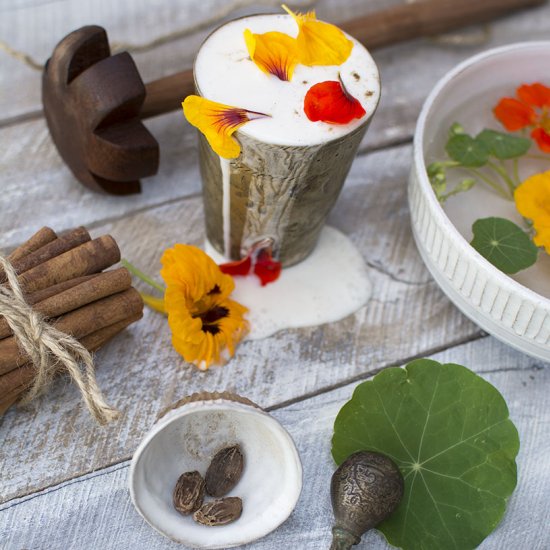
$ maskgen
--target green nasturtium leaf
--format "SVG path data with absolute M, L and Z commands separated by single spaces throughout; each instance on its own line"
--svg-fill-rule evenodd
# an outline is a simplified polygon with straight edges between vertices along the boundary
M 474 139 L 484 144 L 490 154 L 499 159 L 510 159 L 525 155 L 530 148 L 532 143 L 530 139 L 499 132 L 493 130 L 485 129 Z
M 515 458 L 519 449 L 518 433 L 510 419 L 507 405 L 498 390 L 482 378 L 463 366 L 422 359 L 409 363 L 405 368 L 388 368 L 355 389 L 352 399 L 343 406 L 335 420 L 332 453 L 337 465 L 358 450 L 371 450 L 386 454 L 396 462 L 405 479 L 405 494 L 395 513 L 377 527 L 392 545 L 408 550 L 467 550 L 475 548 L 499 523 L 505 510 L 507 500 L 516 486 L 517 478 Z
M 490 217 L 477 220 L 472 227 L 474 237 L 471 244 L 477 251 L 496 267 L 507 274 L 512 274 L 531 266 L 537 261 L 538 249 L 533 243 L 530 238 L 521 228 L 511 221 L 503 218 Z
M 470 135 L 458 133 L 451 136 L 446 145 L 446 151 L 451 158 L 466 167 L 480 167 L 486 164 L 490 153 L 484 143 L 473 138 Z

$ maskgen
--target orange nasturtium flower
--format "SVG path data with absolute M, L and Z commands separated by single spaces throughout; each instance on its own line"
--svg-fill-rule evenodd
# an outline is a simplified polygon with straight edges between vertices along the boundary
M 288 35 L 280 32 L 269 32 L 261 34 L 252 33 L 248 28 L 244 32 L 245 43 L 249 54 L 253 62 L 265 73 L 271 74 L 284 81 L 290 81 L 293 75 L 294 69 L 298 62 L 296 40 Z
M 205 370 L 212 364 L 222 364 L 234 355 L 235 345 L 248 333 L 248 322 L 243 318 L 248 309 L 229 298 L 235 286 L 232 277 L 222 273 L 214 261 L 203 251 L 190 245 L 176 244 L 173 248 L 167 249 L 161 259 L 162 266 L 161 275 L 167 286 L 164 298 L 164 307 L 168 316 L 168 322 L 172 332 L 172 342 L 176 350 L 186 361 L 194 364 L 201 370 Z
M 366 112 L 359 101 L 350 94 L 345 87 L 339 75 L 339 81 L 329 81 L 321 82 L 312 86 L 306 94 L 304 101 L 304 111 L 307 117 L 312 121 L 320 121 L 333 124 L 346 124 L 356 118 L 360 118 L 366 114 Z
M 284 3 L 282 6 L 285 11 L 294 18 L 298 26 L 299 32 L 296 40 L 299 60 L 300 63 L 307 66 L 324 65 L 340 65 L 347 60 L 353 48 L 353 42 L 346 37 L 342 30 L 334 25 L 321 21 L 317 20 L 314 11 L 303 14 L 292 12 Z
M 533 242 L 538 246 L 544 247 L 547 253 L 550 254 L 550 171 L 536 174 L 526 179 L 521 185 L 517 187 L 514 193 L 514 198 L 517 209 L 522 216 L 532 220 L 534 228 L 536 232 Z
M 517 131 L 526 128 L 531 128 L 531 136 L 537 143 L 539 148 L 544 152 L 550 153 L 550 88 L 540 83 L 535 83 L 530 85 L 524 84 L 517 89 L 517 98 L 502 98 L 493 110 L 496 117 L 508 131 Z
M 198 128 L 205 136 L 213 150 L 220 156 L 224 158 L 237 158 L 241 152 L 239 142 L 231 135 L 240 127 L 251 120 L 271 116 L 266 114 L 214 102 L 196 95 L 191 95 L 186 97 L 182 104 L 184 114 L 190 124 Z

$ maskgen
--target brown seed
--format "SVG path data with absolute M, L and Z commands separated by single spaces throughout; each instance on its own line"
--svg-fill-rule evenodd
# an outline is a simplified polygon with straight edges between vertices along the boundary
M 173 503 L 176 510 L 184 515 L 188 515 L 199 509 L 203 501 L 205 493 L 205 484 L 204 480 L 198 471 L 193 471 L 182 474 L 179 478 L 174 489 L 173 496 Z
M 228 524 L 238 519 L 242 513 L 242 500 L 238 497 L 225 497 L 214 501 L 205 503 L 202 507 L 193 514 L 193 519 L 198 523 L 208 526 L 219 526 Z
M 220 497 L 225 495 L 233 489 L 240 479 L 242 474 L 244 463 L 243 455 L 239 445 L 235 445 L 221 450 L 214 456 L 205 476 L 206 492 L 213 497 Z

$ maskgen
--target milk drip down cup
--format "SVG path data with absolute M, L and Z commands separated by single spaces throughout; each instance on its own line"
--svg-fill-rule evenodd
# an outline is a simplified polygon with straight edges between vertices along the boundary
M 245 30 L 260 34 L 275 31 L 296 37 L 299 31 L 296 23 L 290 15 L 254 15 L 228 22 L 213 32 L 202 45 L 195 60 L 194 75 L 197 94 L 209 100 L 269 115 L 243 125 L 233 135 L 241 146 L 238 158 L 224 159 L 213 150 L 204 135 L 199 132 L 199 152 L 207 239 L 216 250 L 230 260 L 239 260 L 259 246 L 269 245 L 274 259 L 288 267 L 305 259 L 314 248 L 327 216 L 337 199 L 360 143 L 372 118 L 380 97 L 380 81 L 377 67 L 369 53 L 359 42 L 346 35 L 354 44 L 347 60 L 342 65 L 316 66 L 296 65 L 291 81 L 285 81 L 261 71 L 251 59 L 243 37 Z M 345 124 L 333 124 L 309 119 L 304 110 L 304 99 L 310 87 L 325 81 L 340 81 L 345 90 L 360 102 L 366 114 Z

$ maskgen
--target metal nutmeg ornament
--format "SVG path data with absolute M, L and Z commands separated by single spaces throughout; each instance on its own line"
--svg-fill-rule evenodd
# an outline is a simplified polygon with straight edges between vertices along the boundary
M 331 482 L 331 499 L 335 518 L 335 522 L 332 530 L 333 538 L 330 550 L 349 550 L 353 546 L 359 543 L 363 534 L 380 523 L 394 512 L 403 497 L 404 489 L 404 480 L 396 464 L 388 457 L 379 453 L 368 451 L 360 451 L 349 456 L 338 468 L 333 474 Z

